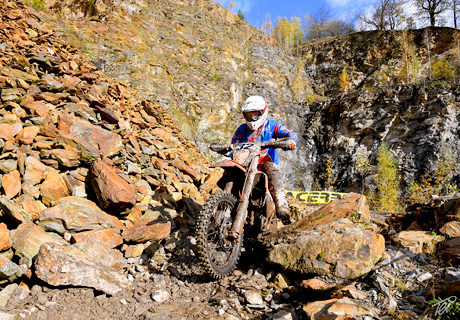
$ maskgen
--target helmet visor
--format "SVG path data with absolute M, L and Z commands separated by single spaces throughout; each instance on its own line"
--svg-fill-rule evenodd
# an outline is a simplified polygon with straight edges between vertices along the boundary
M 243 115 L 246 120 L 251 122 L 259 120 L 262 115 L 262 110 L 259 110 L 255 111 L 243 112 Z

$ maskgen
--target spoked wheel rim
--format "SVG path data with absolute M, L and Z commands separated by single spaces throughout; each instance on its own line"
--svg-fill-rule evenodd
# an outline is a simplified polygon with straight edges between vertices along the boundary
M 219 278 L 232 271 L 237 263 L 241 250 L 242 235 L 235 239 L 228 237 L 230 231 L 232 226 L 232 220 L 236 203 L 235 197 L 229 193 L 224 192 L 211 196 L 201 211 L 199 221 L 198 244 L 200 261 L 203 267 L 215 278 Z
M 222 201 L 217 206 L 213 217 L 211 217 L 210 225 L 208 229 L 207 238 L 207 246 L 210 262 L 218 268 L 223 268 L 227 265 L 228 261 L 232 254 L 233 244 L 228 238 L 228 234 L 232 226 L 231 215 L 233 208 L 233 204 L 228 201 Z

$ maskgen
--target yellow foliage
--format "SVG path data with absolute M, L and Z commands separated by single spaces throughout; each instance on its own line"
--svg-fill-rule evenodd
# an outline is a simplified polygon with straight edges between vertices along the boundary
M 395 212 L 400 211 L 400 207 L 398 199 L 399 197 L 399 177 L 396 160 L 392 155 L 386 143 L 384 141 L 378 150 L 377 167 L 377 175 L 375 181 L 377 191 L 376 194 L 376 210 L 382 211 Z
M 345 67 L 344 67 L 340 76 L 340 87 L 341 91 L 346 92 L 349 90 L 350 84 L 349 77 L 347 72 L 347 68 Z
M 332 186 L 334 182 L 333 179 L 333 175 L 334 171 L 333 166 L 333 160 L 331 156 L 329 156 L 326 161 L 326 166 L 325 171 L 321 176 L 321 178 L 325 180 L 325 184 L 324 184 L 326 192 L 327 191 L 331 191 L 333 190 L 333 186 Z
M 290 22 L 286 18 L 282 19 L 279 15 L 276 20 L 272 36 L 276 38 L 285 49 L 289 49 L 293 48 L 294 44 L 297 43 L 297 44 L 301 42 L 303 38 L 304 31 L 302 27 L 301 19 L 297 17 L 292 17 Z
M 413 203 L 424 202 L 431 198 L 433 195 L 438 196 L 451 193 L 458 192 L 458 187 L 454 184 L 450 184 L 449 182 L 458 167 L 457 156 L 452 145 L 444 145 L 441 150 L 439 157 L 435 164 L 435 169 L 432 176 L 428 173 L 425 173 L 421 178 L 420 183 L 413 181 L 410 186 L 408 192 L 408 202 Z

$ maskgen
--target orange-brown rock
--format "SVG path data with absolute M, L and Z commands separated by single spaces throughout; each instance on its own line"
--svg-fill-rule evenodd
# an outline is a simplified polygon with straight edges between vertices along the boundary
M 144 249 L 144 244 L 142 243 L 134 245 L 124 245 L 122 249 L 122 250 L 124 253 L 124 257 L 127 258 L 134 257 L 138 257 L 143 253 Z
M 92 162 L 90 166 L 91 180 L 91 184 L 97 196 L 100 206 L 103 208 L 132 206 L 136 204 L 136 195 L 133 186 L 119 176 L 118 175 L 115 169 L 109 166 L 100 160 L 97 160 Z
M 12 244 L 10 236 L 9 231 L 4 223 L 0 223 L 0 251 L 4 251 L 10 248 Z
M 75 248 L 85 253 L 90 256 L 92 260 L 101 264 L 108 267 L 112 267 L 116 269 L 120 269 L 118 267 L 122 265 L 123 255 L 120 250 L 107 247 L 104 243 L 99 242 L 98 240 L 94 240 L 90 239 L 90 240 L 79 242 L 72 245 L 72 248 Z
M 207 176 L 204 182 L 200 187 L 200 190 L 205 193 L 209 193 L 210 192 L 215 188 L 216 188 L 218 180 L 222 177 L 224 171 L 222 170 L 214 170 Z
M 440 236 L 433 236 L 431 232 L 427 231 L 415 230 L 410 230 L 408 231 L 402 231 L 394 235 L 392 238 L 396 245 L 403 248 L 411 251 L 415 253 L 420 253 L 431 254 L 434 252 L 436 244 L 444 240 L 444 238 Z
M 14 138 L 11 132 L 11 125 L 6 123 L 1 123 L 0 126 L 0 139 L 1 139 L 12 142 L 14 141 Z M 3 92 L 6 90 L 4 89 L 2 92 Z
M 201 180 L 201 176 L 197 170 L 192 168 L 183 162 L 179 161 L 172 161 L 171 163 L 172 165 L 191 177 L 196 181 L 200 181 Z
M 71 136 L 75 137 L 75 141 L 79 141 L 81 144 L 84 140 L 87 145 L 92 146 L 92 149 L 98 149 L 101 155 L 105 157 L 110 157 L 115 155 L 121 150 L 123 146 L 121 137 L 117 134 L 104 129 L 98 126 L 93 125 L 89 122 L 85 120 L 76 118 L 77 119 L 73 119 L 73 124 L 69 127 L 69 132 Z
M 42 202 L 47 206 L 52 206 L 55 201 L 61 198 L 68 196 L 70 193 L 68 188 L 66 184 L 61 175 L 58 171 L 54 170 L 48 170 L 45 176 L 45 180 L 40 186 L 40 190 L 42 197 Z
M 99 230 L 94 230 L 83 232 L 73 234 L 71 240 L 72 243 L 77 243 L 90 240 L 98 241 L 103 244 L 109 248 L 113 248 L 123 243 L 123 240 L 118 231 L 113 229 L 97 229 Z
M 112 228 L 118 230 L 124 228 L 123 223 L 113 216 L 106 213 L 99 208 L 96 204 L 89 200 L 82 198 L 70 196 L 70 197 L 61 198 L 56 206 L 48 208 L 42 211 L 39 221 L 39 225 L 43 226 L 48 230 L 52 230 L 63 235 L 66 231 L 78 232 L 91 230 Z
M 87 140 L 81 137 L 75 135 L 71 133 L 60 131 L 59 134 L 59 139 L 66 149 L 78 152 L 79 156 L 79 160 L 83 162 L 90 162 L 95 160 L 99 158 L 101 154 L 99 150 L 94 146 L 90 144 Z
M 130 212 L 126 218 L 126 219 L 134 224 L 137 224 L 141 222 L 142 218 L 142 212 L 140 207 L 139 206 L 135 206 Z
M 79 157 L 79 153 L 74 150 L 56 149 L 52 150 L 53 154 L 59 162 L 61 164 L 67 167 L 75 167 L 79 165 L 80 164 Z
M 25 127 L 18 135 L 18 139 L 21 143 L 26 144 L 28 145 L 33 143 L 35 138 L 39 132 L 40 128 L 37 126 L 28 126 L 30 127 Z
M 378 310 L 362 305 L 358 302 L 347 298 L 341 299 L 333 299 L 322 301 L 317 301 L 309 303 L 303 306 L 303 309 L 311 320 L 324 320 L 355 319 L 355 317 L 364 316 L 369 316 L 373 317 L 379 314 Z
M 323 290 L 331 287 L 330 285 L 323 281 L 319 279 L 313 278 L 314 279 L 303 280 L 299 285 L 307 289 L 318 290 Z
M 56 240 L 49 235 L 44 229 L 38 226 L 31 222 L 24 222 L 16 229 L 11 231 L 10 233 L 12 240 L 12 245 L 15 250 L 16 254 L 21 257 L 27 257 L 33 259 L 38 252 L 41 245 L 48 242 L 56 242 Z
M 32 220 L 32 215 L 24 210 L 17 204 L 13 201 L 9 199 L 5 196 L 0 196 L 0 207 L 6 215 L 13 219 L 14 222 L 19 223 Z
M 52 169 L 42 163 L 37 159 L 34 157 L 30 156 L 26 158 L 25 165 L 25 169 L 24 182 L 27 184 L 35 185 L 39 183 L 44 177 L 45 172 Z
M 452 239 L 447 241 L 441 244 L 438 248 L 436 253 L 440 258 L 449 263 L 456 264 L 460 261 L 460 238 L 454 238 Z
M 165 222 L 158 222 L 156 219 L 153 218 L 144 220 L 140 223 L 128 228 L 124 229 L 122 233 L 122 236 L 125 241 L 129 241 L 142 243 L 151 240 L 160 241 L 169 235 L 171 231 L 171 224 L 169 221 Z
M 39 219 L 41 210 L 42 210 L 42 207 L 39 202 L 30 199 L 26 199 L 20 203 L 24 211 L 30 214 L 31 220 L 35 220 Z
M 21 186 L 20 174 L 18 170 L 14 170 L 9 173 L 5 175 L 4 175 L 2 184 L 5 194 L 5 196 L 9 199 L 11 199 L 15 197 L 21 190 Z
M 450 238 L 455 238 L 460 237 L 460 221 L 450 221 L 443 225 L 439 230 L 442 234 L 444 234 Z
M 321 225 L 313 230 L 295 234 L 288 238 L 282 243 L 276 245 L 269 252 L 267 260 L 280 265 L 285 269 L 306 274 L 314 274 L 325 275 L 330 274 L 343 279 L 355 279 L 370 272 L 381 257 L 385 247 L 385 242 L 383 236 L 366 230 L 359 224 L 356 224 L 347 219 L 341 219 L 332 223 Z
M 304 218 L 295 223 L 289 227 L 289 231 L 295 233 L 307 230 L 312 230 L 317 226 L 333 222 L 342 218 L 349 218 L 356 222 L 370 222 L 369 207 L 366 203 L 366 197 L 362 195 L 354 193 L 349 193 L 341 198 L 333 201 Z

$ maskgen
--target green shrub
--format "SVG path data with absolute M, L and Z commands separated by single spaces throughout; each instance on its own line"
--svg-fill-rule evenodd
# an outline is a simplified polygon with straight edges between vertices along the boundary
M 43 10 L 47 9 L 46 8 L 46 4 L 45 0 L 28 0 L 27 2 L 33 7 L 36 9 Z
M 450 64 L 448 60 L 444 59 L 441 59 L 437 61 L 432 65 L 432 74 L 434 78 L 435 79 L 439 79 L 452 80 L 454 77 L 454 67 Z

